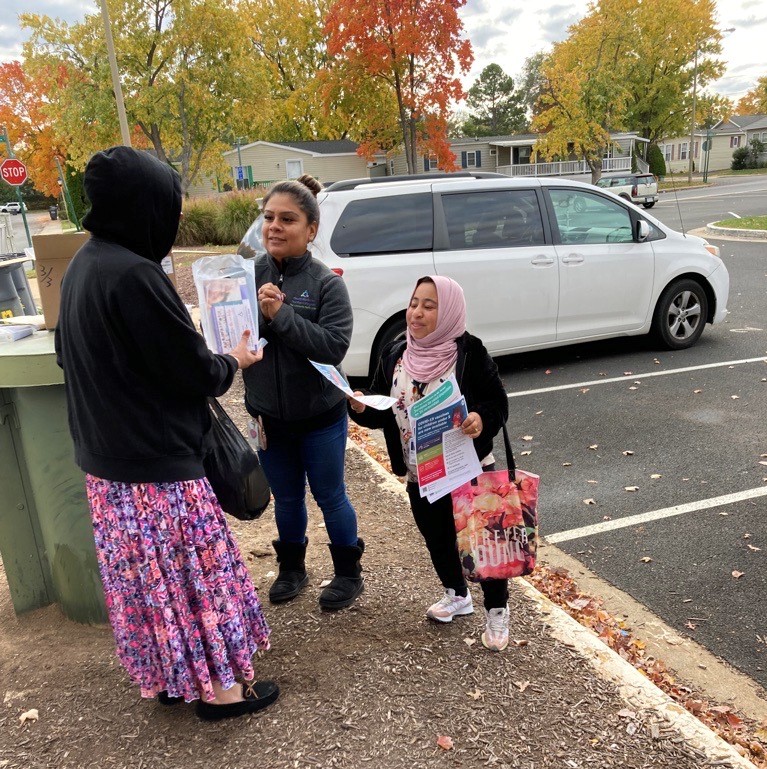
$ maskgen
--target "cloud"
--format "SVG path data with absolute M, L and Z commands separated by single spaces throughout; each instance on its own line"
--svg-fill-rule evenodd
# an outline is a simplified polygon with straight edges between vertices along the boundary
M 540 28 L 543 40 L 547 42 L 553 42 L 564 40 L 567 36 L 567 28 L 582 17 L 582 13 L 577 6 L 569 5 L 552 5 L 541 14 L 548 18 L 540 22 Z
M 736 18 L 731 22 L 730 26 L 734 26 L 737 30 L 738 28 L 745 29 L 751 29 L 755 26 L 759 26 L 767 22 L 767 16 L 765 16 L 758 18 L 754 15 L 750 15 L 750 16 L 738 19 Z

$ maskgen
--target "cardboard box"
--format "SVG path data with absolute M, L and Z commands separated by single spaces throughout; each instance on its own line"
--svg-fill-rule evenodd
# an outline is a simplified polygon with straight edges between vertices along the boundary
M 68 232 L 66 233 L 40 234 L 32 236 L 33 246 L 35 254 L 35 266 L 40 296 L 40 300 L 47 330 L 53 330 L 57 324 L 59 312 L 61 283 L 68 264 L 79 249 L 91 236 L 86 232 Z
M 178 289 L 178 287 L 175 269 L 175 263 L 172 251 L 161 261 L 160 265 L 168 277 L 175 288 Z

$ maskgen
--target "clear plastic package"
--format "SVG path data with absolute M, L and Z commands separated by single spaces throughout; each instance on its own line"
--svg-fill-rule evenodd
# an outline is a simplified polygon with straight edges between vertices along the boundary
M 218 353 L 228 353 L 237 345 L 245 328 L 251 330 L 249 348 L 255 350 L 259 341 L 257 294 L 255 280 L 255 264 L 234 253 L 200 258 L 193 263 L 192 270 L 199 303 L 203 334 L 210 349 Z

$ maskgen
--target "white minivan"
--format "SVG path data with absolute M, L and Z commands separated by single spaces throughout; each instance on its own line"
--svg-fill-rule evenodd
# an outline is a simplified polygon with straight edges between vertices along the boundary
M 417 279 L 428 274 L 444 274 L 460 282 L 466 295 L 469 330 L 480 338 L 493 356 L 608 338 L 653 333 L 664 349 L 687 349 L 699 339 L 706 323 L 720 323 L 726 316 L 730 277 L 716 247 L 697 237 L 676 232 L 617 196 L 587 184 L 554 178 L 480 178 L 445 175 L 409 181 L 363 180 L 340 182 L 319 193 L 321 221 L 312 252 L 346 280 L 354 312 L 354 332 L 344 366 L 347 375 L 368 377 L 382 347 L 405 332 L 405 310 Z M 245 236 L 239 252 L 247 256 L 260 249 L 259 222 Z

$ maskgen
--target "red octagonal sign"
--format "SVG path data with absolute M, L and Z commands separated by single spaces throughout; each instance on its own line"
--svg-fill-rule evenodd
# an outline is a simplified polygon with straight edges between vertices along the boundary
M 16 159 L 10 158 L 4 160 L 0 166 L 0 175 L 4 181 L 13 186 L 21 186 L 27 179 L 27 173 L 26 166 L 20 161 Z

